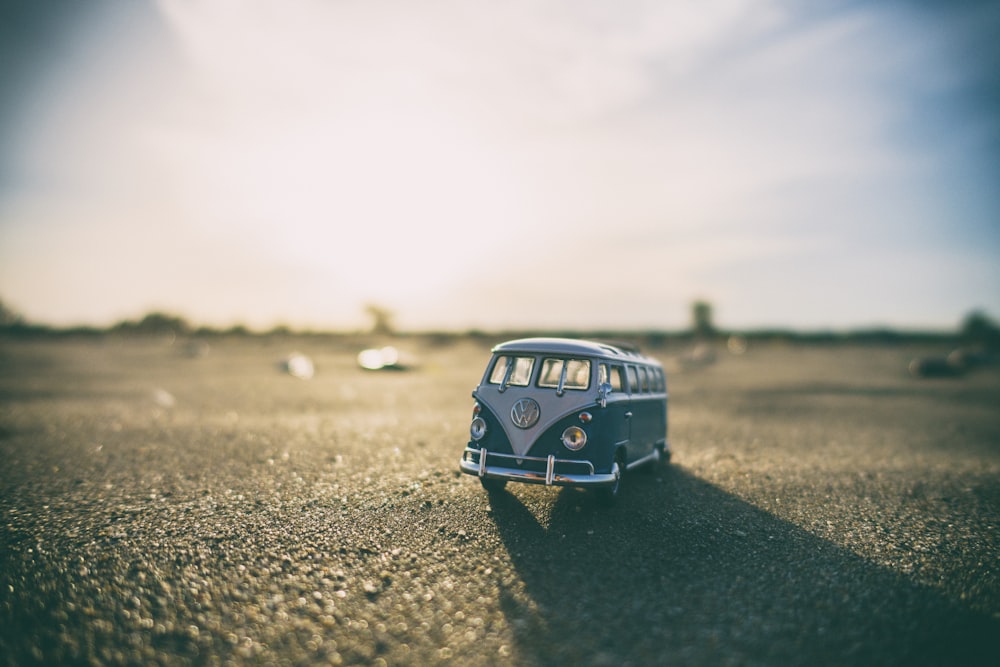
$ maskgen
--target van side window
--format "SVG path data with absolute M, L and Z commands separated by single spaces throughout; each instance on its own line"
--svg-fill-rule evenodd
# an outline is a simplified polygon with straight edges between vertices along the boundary
M 546 358 L 543 361 L 538 380 L 538 387 L 559 388 L 562 381 L 562 389 L 586 390 L 590 384 L 590 360 Z
M 637 393 L 639 390 L 639 381 L 638 383 L 636 368 L 630 365 L 626 366 L 629 384 L 629 388 L 631 393 Z
M 646 393 L 650 391 L 649 376 L 649 370 L 644 367 L 640 367 L 639 372 L 642 392 Z
M 528 386 L 534 362 L 534 357 L 520 357 L 498 356 L 489 378 L 489 383 L 499 385 L 503 384 L 515 386 Z M 505 384 L 504 380 L 509 370 L 509 375 Z
M 655 369 L 656 387 L 656 392 L 665 392 L 665 382 L 663 372 L 661 368 Z
M 599 377 L 598 384 L 608 383 L 612 386 L 612 391 L 617 392 L 621 392 L 623 387 L 622 368 L 619 366 L 609 366 L 605 363 L 601 363 L 599 369 Z

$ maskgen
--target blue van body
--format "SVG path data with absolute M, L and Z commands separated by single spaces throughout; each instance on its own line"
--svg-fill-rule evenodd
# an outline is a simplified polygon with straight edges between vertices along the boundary
M 462 472 L 479 477 L 484 487 L 495 492 L 511 481 L 539 484 L 595 488 L 610 500 L 617 496 L 625 470 L 669 459 L 666 380 L 661 363 L 631 348 L 599 342 L 560 338 L 528 338 L 505 342 L 495 347 L 482 379 L 472 395 L 475 400 L 469 440 L 459 465 Z

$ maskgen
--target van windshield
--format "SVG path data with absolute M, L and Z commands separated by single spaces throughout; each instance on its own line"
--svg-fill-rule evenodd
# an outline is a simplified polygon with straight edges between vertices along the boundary
M 585 390 L 589 388 L 590 382 L 590 360 L 572 359 L 544 358 L 538 380 L 538 386 L 556 388 L 560 391 L 564 389 Z
M 531 357 L 520 357 L 498 356 L 489 378 L 489 383 L 505 387 L 509 385 L 518 386 L 527 386 L 529 383 L 535 359 Z

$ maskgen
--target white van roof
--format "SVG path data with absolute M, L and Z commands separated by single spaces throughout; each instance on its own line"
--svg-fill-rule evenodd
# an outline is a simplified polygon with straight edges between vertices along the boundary
M 621 344 L 614 344 L 588 340 L 548 337 L 536 337 L 519 339 L 504 342 L 494 347 L 492 351 L 496 353 L 511 353 L 520 352 L 565 355 L 577 355 L 617 360 L 632 360 L 659 365 L 659 362 L 644 355 L 636 348 Z

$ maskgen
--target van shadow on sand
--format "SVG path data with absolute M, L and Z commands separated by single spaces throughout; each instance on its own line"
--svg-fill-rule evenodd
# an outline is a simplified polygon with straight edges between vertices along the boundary
M 491 495 L 490 502 L 499 534 L 523 584 L 498 580 L 499 600 L 517 641 L 515 657 L 524 664 L 860 664 L 1000 664 L 1000 622 L 817 537 L 673 466 L 651 475 L 631 474 L 623 498 L 612 510 L 599 509 L 588 495 L 569 488 L 557 492 L 547 527 L 518 499 L 519 488 Z

